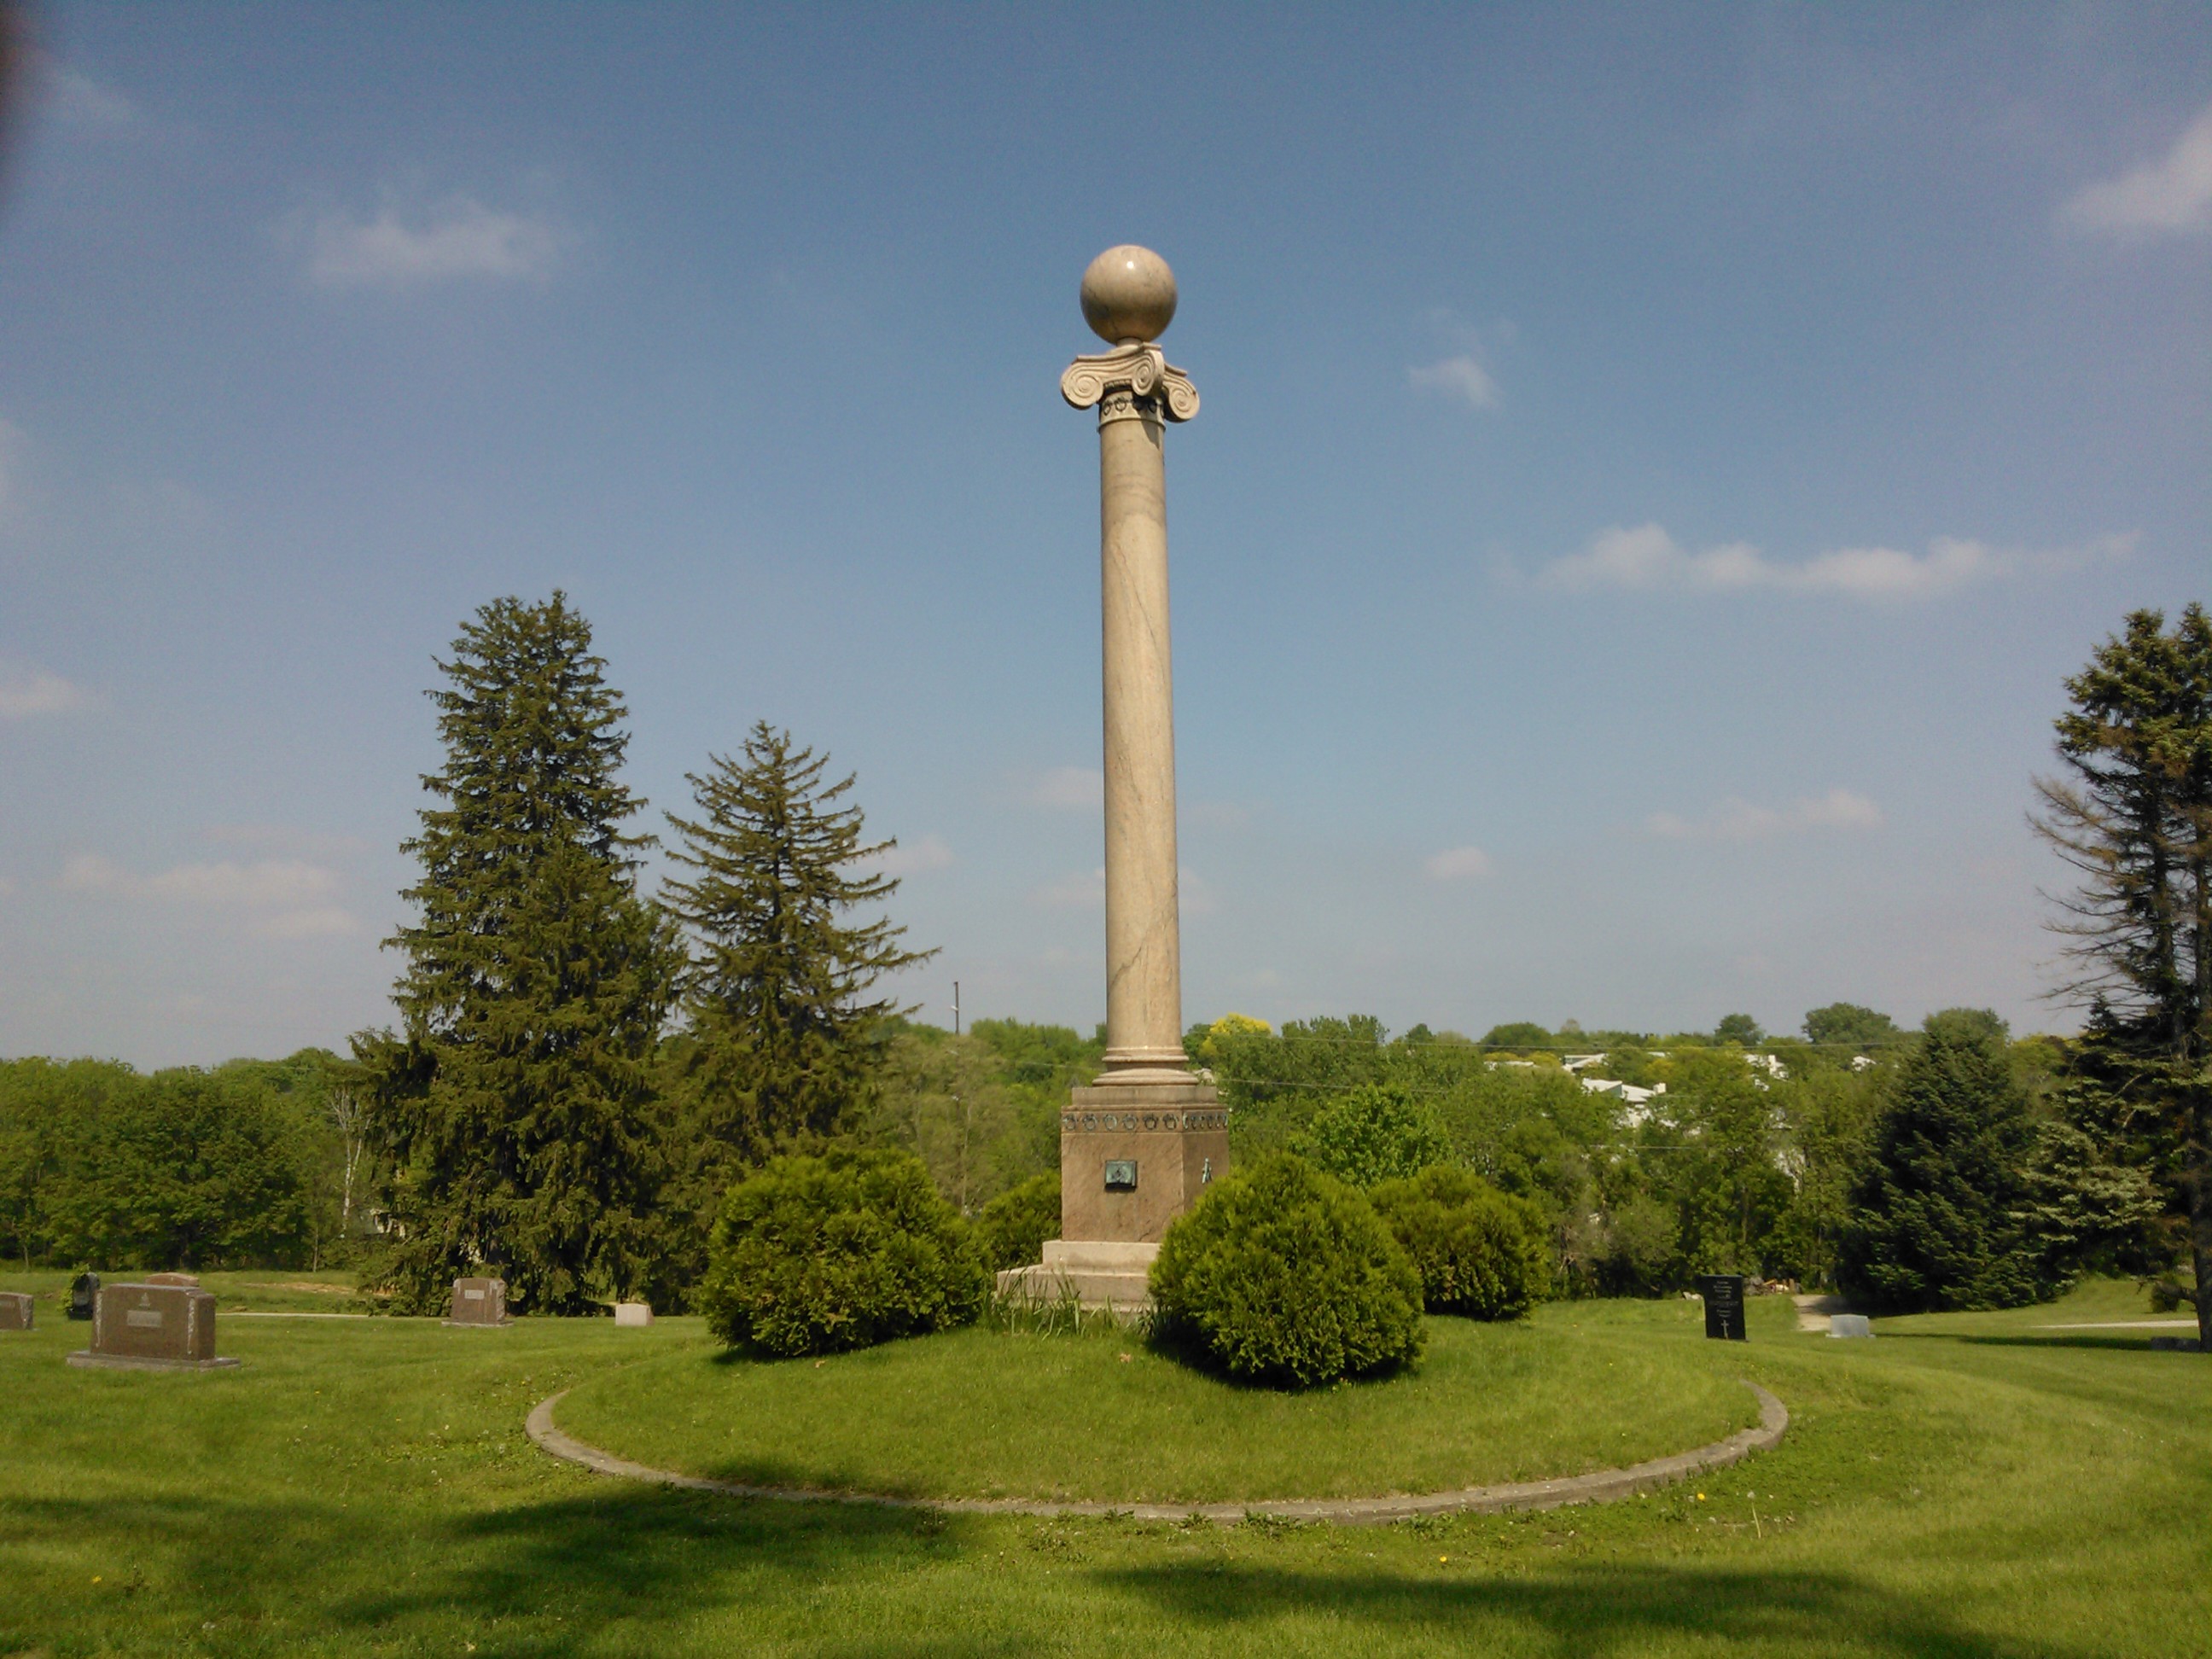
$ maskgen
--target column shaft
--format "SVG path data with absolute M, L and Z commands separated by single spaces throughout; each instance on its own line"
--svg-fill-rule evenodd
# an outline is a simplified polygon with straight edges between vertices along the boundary
M 1182 1070 L 1175 766 L 1162 418 L 1157 400 L 1120 389 L 1108 394 L 1100 404 L 1105 869 L 1108 976 L 1106 1066 L 1111 1072 L 1134 1068 Z

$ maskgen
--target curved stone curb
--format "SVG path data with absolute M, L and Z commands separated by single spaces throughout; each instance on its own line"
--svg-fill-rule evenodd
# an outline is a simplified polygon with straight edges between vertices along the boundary
M 1038 1516 L 1123 1516 L 1143 1520 L 1178 1522 L 1194 1517 L 1231 1525 L 1253 1516 L 1365 1525 L 1454 1512 L 1492 1513 L 1613 1501 L 1656 1488 L 1702 1471 L 1724 1467 L 1779 1443 L 1790 1420 L 1785 1406 L 1768 1390 L 1745 1381 L 1759 1404 L 1760 1424 L 1717 1443 L 1637 1465 L 1555 1480 L 1470 1488 L 1424 1495 L 1335 1500 L 1270 1500 L 1244 1504 L 1174 1504 L 993 1499 L 931 1499 L 798 1487 L 769 1486 L 691 1476 L 634 1463 L 576 1440 L 556 1427 L 552 1416 L 566 1389 L 542 1401 L 530 1413 L 526 1428 L 532 1440 L 550 1455 L 613 1477 L 744 1498 L 933 1510 L 946 1513 Z

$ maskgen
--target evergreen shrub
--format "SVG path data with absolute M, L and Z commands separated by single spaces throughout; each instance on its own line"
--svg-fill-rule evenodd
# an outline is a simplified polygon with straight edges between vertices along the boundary
M 1037 1176 L 988 1202 L 978 1215 L 975 1227 L 976 1254 L 986 1267 L 994 1272 L 1019 1267 L 1040 1262 L 1043 1242 L 1060 1237 L 1061 1188 L 1060 1172 L 1054 1171 Z
M 1542 1217 L 1528 1200 L 1508 1196 L 1465 1169 L 1440 1164 L 1409 1179 L 1384 1183 L 1370 1193 L 1370 1202 L 1419 1272 L 1426 1310 L 1490 1321 L 1516 1318 L 1545 1296 L 1550 1278 Z
M 788 1356 L 847 1350 L 973 1322 L 987 1304 L 989 1281 L 963 1220 L 937 1191 L 922 1162 L 904 1151 L 834 1149 L 823 1157 L 791 1156 L 777 1158 L 732 1188 L 713 1233 L 708 1273 L 698 1299 L 711 1332 L 726 1342 Z
M 1202 1364 L 1243 1381 L 1286 1388 L 1304 1388 L 1385 1370 L 1417 1358 L 1423 1342 L 1421 1276 L 1363 1194 L 1294 1155 L 1279 1152 L 1265 1156 L 1248 1170 L 1217 1180 L 1196 1207 L 1170 1227 L 1150 1274 L 1157 1336 Z

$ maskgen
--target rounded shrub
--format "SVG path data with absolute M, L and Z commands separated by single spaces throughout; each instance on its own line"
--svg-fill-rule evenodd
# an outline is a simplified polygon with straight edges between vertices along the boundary
M 1060 1173 L 1054 1171 L 1036 1176 L 988 1202 L 976 1217 L 975 1232 L 977 1255 L 987 1268 L 994 1272 L 1024 1267 L 1041 1261 L 1042 1243 L 1060 1237 L 1061 1190 Z
M 836 1150 L 821 1157 L 791 1156 L 775 1159 L 731 1189 L 714 1231 L 700 1302 L 710 1329 L 723 1340 L 787 1356 L 851 1349 L 974 1322 L 987 1303 L 989 1280 L 961 1217 L 935 1188 L 922 1162 L 905 1152 Z
M 1279 1387 L 1304 1388 L 1386 1370 L 1414 1359 L 1422 1347 L 1422 1286 L 1413 1265 L 1362 1194 L 1292 1154 L 1278 1152 L 1212 1183 L 1198 1206 L 1170 1226 L 1149 1276 L 1158 1334 L 1165 1343 L 1237 1379 Z
M 1504 1194 L 1472 1172 L 1453 1166 L 1437 1164 L 1408 1179 L 1383 1183 L 1369 1194 L 1374 1207 L 1420 1273 L 1426 1310 L 1491 1321 L 1516 1318 L 1543 1297 L 1549 1285 L 1549 1267 L 1541 1216 L 1528 1201 Z

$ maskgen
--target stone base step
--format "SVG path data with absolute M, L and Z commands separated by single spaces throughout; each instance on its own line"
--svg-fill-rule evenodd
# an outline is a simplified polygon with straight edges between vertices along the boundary
M 1000 1294 L 1035 1304 L 1052 1305 L 1073 1299 L 1085 1311 L 1107 1311 L 1118 1317 L 1134 1315 L 1149 1308 L 1148 1272 L 1159 1248 L 1156 1243 L 1054 1240 L 1045 1243 L 1041 1263 L 1000 1273 L 996 1279 Z

